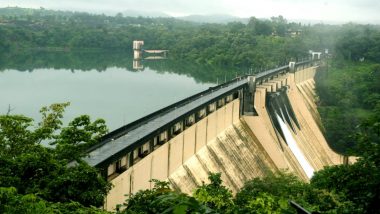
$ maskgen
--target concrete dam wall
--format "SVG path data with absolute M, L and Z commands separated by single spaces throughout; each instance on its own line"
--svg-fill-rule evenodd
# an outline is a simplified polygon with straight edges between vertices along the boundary
M 256 89 L 251 98 L 256 114 L 252 116 L 242 115 L 241 102 L 238 98 L 227 103 L 177 135 L 110 181 L 114 186 L 107 197 L 105 207 L 108 211 L 114 209 L 117 204 L 121 204 L 126 200 L 125 194 L 135 193 L 139 190 L 153 188 L 150 179 L 168 180 L 173 188 L 189 194 L 206 180 L 209 172 L 221 172 L 223 183 L 236 193 L 243 186 L 245 182 L 254 178 L 264 176 L 269 172 L 275 172 L 281 170 L 287 170 L 294 173 L 302 179 L 308 181 L 315 171 L 321 170 L 324 166 L 342 163 L 343 158 L 330 149 L 320 129 L 320 121 L 315 102 L 314 77 L 318 67 L 310 67 L 298 71 L 281 74 L 264 82 L 256 83 Z
M 121 204 L 126 200 L 125 194 L 135 193 L 140 190 L 152 188 L 151 179 L 166 180 L 173 174 L 186 162 L 203 149 L 208 143 L 212 141 L 229 126 L 239 122 L 240 115 L 239 114 L 240 104 L 238 99 L 235 99 L 188 128 L 183 132 L 177 135 L 168 142 L 156 149 L 127 170 L 110 181 L 115 186 L 111 190 L 106 199 L 105 208 L 108 210 L 113 210 L 117 204 Z
M 169 180 L 174 188 L 190 194 L 203 181 L 207 181 L 208 172 L 221 172 L 224 184 L 236 193 L 248 180 L 265 175 L 268 171 L 287 170 L 293 172 L 307 182 L 310 176 L 301 161 L 305 161 L 313 171 L 317 171 L 328 165 L 341 164 L 342 158 L 330 149 L 320 130 L 316 120 L 317 112 L 315 103 L 314 82 L 313 78 L 317 67 L 313 67 L 294 73 L 290 73 L 258 86 L 255 95 L 255 108 L 258 114 L 257 116 L 244 116 L 237 122 L 231 125 L 213 140 L 208 142 L 206 146 L 169 176 Z M 286 112 L 282 112 L 283 116 L 279 118 L 273 118 L 268 108 L 267 98 L 274 93 L 284 97 L 290 102 L 288 106 L 292 109 L 294 119 Z M 297 154 L 290 148 L 288 139 L 280 134 L 281 130 L 275 127 L 274 120 L 283 120 L 283 124 L 287 127 L 301 154 Z M 305 159 L 298 159 L 296 155 L 303 155 Z M 281 89 L 285 93 L 279 93 Z

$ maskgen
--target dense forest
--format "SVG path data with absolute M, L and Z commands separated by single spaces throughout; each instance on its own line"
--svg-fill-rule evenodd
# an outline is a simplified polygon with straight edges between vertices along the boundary
M 366 124 L 371 123 L 371 117 L 378 113 L 380 106 L 380 41 L 380 30 L 367 26 L 360 26 L 352 25 L 336 40 L 334 57 L 329 60 L 324 72 L 320 72 L 317 78 L 317 90 L 320 100 L 319 109 L 325 129 L 326 136 L 331 146 L 340 153 L 347 154 L 354 152 L 353 148 L 356 146 L 355 133 L 356 129 L 367 129 Z
M 30 49 L 53 50 L 86 50 L 90 49 L 131 50 L 133 40 L 145 40 L 145 48 L 169 49 L 171 57 L 178 59 L 184 59 L 199 63 L 226 66 L 252 67 L 263 69 L 285 63 L 291 58 L 301 58 L 305 57 L 309 49 L 316 49 L 326 44 L 317 44 L 319 35 L 312 35 L 311 28 L 295 23 L 289 23 L 281 16 L 265 20 L 251 18 L 247 25 L 238 22 L 226 24 L 197 24 L 170 18 L 142 18 L 124 17 L 120 14 L 114 17 L 102 15 L 92 15 L 84 13 L 61 12 L 57 13 L 45 10 L 26 10 L 7 8 L 0 10 L 0 50 L 21 50 Z M 296 36 L 291 33 L 299 32 L 302 36 Z M 301 39 L 305 36 L 309 39 Z
M 331 146 L 339 152 L 359 156 L 358 161 L 351 165 L 332 166 L 316 173 L 309 183 L 304 183 L 293 176 L 282 172 L 248 182 L 235 196 L 221 183 L 220 174 L 210 174 L 209 181 L 201 186 L 190 196 L 171 190 L 165 182 L 155 181 L 155 189 L 141 191 L 130 197 L 117 213 L 296 213 L 287 200 L 292 200 L 309 210 L 324 213 L 378 213 L 378 202 L 380 198 L 380 86 L 380 31 L 378 26 L 350 24 L 336 26 L 320 24 L 311 26 L 288 22 L 281 16 L 265 20 L 252 17 L 247 24 L 237 22 L 226 24 L 199 24 L 168 18 L 153 18 L 94 15 L 84 13 L 62 12 L 40 9 L 0 8 L 0 70 L 15 68 L 26 71 L 41 66 L 88 70 L 95 69 L 101 71 L 108 66 L 128 67 L 132 65 L 122 57 L 117 57 L 118 53 L 131 50 L 133 39 L 145 40 L 146 48 L 170 49 L 170 58 L 214 67 L 210 73 L 194 71 L 190 74 L 209 80 L 227 75 L 215 66 L 235 67 L 232 71 L 253 69 L 255 72 L 306 57 L 309 49 L 318 50 L 330 49 L 326 65 L 318 75 L 317 90 L 319 97 L 319 107 L 326 136 Z M 65 103 L 41 108 L 42 121 L 37 123 L 24 116 L 8 114 L 0 115 L 0 213 L 108 213 L 97 208 L 101 206 L 105 196 L 111 187 L 109 183 L 99 176 L 97 171 L 81 161 L 84 151 L 108 131 L 103 120 L 91 121 L 89 116 L 80 116 L 64 127 L 61 121 L 65 107 L 69 104 Z M 171 63 L 156 65 L 149 65 L 161 67 L 161 71 L 170 70 Z M 101 57 L 98 51 L 115 53 Z M 54 63 L 49 62 L 49 57 L 60 58 Z M 48 143 L 54 147 L 42 146 L 41 142 Z
M 287 63 L 291 59 L 301 59 L 308 56 L 308 51 L 330 49 L 332 54 L 336 50 L 346 58 L 357 59 L 364 57 L 368 59 L 379 59 L 379 52 L 376 48 L 379 42 L 378 27 L 376 26 L 349 24 L 338 26 L 319 24 L 312 26 L 289 22 L 281 16 L 265 20 L 252 17 L 247 24 L 236 22 L 225 24 L 200 24 L 178 20 L 173 18 L 162 18 L 124 17 L 120 14 L 116 16 L 94 15 L 85 13 L 61 12 L 39 9 L 2 8 L 0 12 L 0 50 L 13 53 L 22 53 L 26 50 L 77 51 L 99 50 L 122 51 L 130 52 L 133 40 L 145 40 L 144 48 L 169 49 L 171 58 L 187 60 L 202 64 L 251 68 L 257 70 L 268 68 Z M 360 43 L 352 43 L 356 38 Z
M 92 50 L 131 51 L 133 40 L 145 40 L 144 48 L 169 49 L 171 58 L 187 60 L 202 64 L 251 68 L 258 70 L 268 68 L 287 63 L 291 59 L 301 59 L 307 56 L 309 50 L 322 50 L 329 48 L 333 54 L 335 49 L 346 58 L 357 59 L 364 57 L 371 59 L 379 59 L 379 54 L 375 44 L 379 42 L 379 34 L 375 35 L 379 28 L 375 26 L 348 24 L 341 26 L 336 26 L 320 24 L 311 26 L 298 23 L 290 23 L 282 16 L 264 20 L 252 17 L 247 24 L 236 22 L 225 24 L 198 24 L 179 20 L 172 18 L 162 18 L 124 17 L 120 14 L 116 16 L 94 15 L 84 13 L 58 12 L 41 9 L 40 10 L 13 8 L 2 8 L 0 12 L 0 50 L 15 53 L 27 50 L 39 50 L 64 51 L 75 50 L 84 51 Z M 356 39 L 361 42 L 355 46 L 351 41 Z M 367 55 L 360 56 L 361 52 Z

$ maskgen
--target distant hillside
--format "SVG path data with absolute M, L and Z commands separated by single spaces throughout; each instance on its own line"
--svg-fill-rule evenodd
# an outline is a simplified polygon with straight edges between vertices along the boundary
M 72 16 L 75 14 L 87 14 L 89 13 L 81 12 L 62 11 L 50 10 L 42 8 L 38 9 L 27 8 L 13 7 L 7 7 L 5 8 L 0 8 L 0 16 L 28 16 L 26 15 L 35 16 L 61 16 L 65 17 Z
M 138 16 L 145 17 L 164 17 L 166 18 L 171 17 L 171 16 L 162 12 L 154 11 L 147 12 L 145 11 L 127 10 L 125 11 L 124 11 L 121 13 L 125 16 L 132 17 L 140 17 Z
M 176 17 L 176 18 L 187 21 L 203 23 L 218 23 L 223 24 L 231 22 L 237 22 L 248 23 L 249 19 L 247 18 L 241 18 L 229 15 L 221 14 L 216 14 L 214 15 L 192 15 L 180 17 Z
M 13 7 L 7 7 L 5 8 L 0 8 L 0 16 L 19 16 L 32 15 L 49 16 L 53 15 L 60 16 L 71 16 L 75 14 L 91 14 L 96 15 L 94 14 L 100 15 L 100 13 L 75 12 L 71 11 L 67 11 L 51 10 L 42 8 L 38 9 L 27 8 Z M 149 17 L 154 18 L 159 17 L 168 18 L 172 17 L 167 14 L 160 12 L 155 11 L 151 12 L 138 11 L 134 10 L 126 10 L 120 13 L 119 13 L 126 17 Z M 107 13 L 103 13 L 112 16 L 118 15 L 116 13 L 112 14 Z
M 192 15 L 180 17 L 173 17 L 169 15 L 162 12 L 154 11 L 149 12 L 133 10 L 125 10 L 119 13 L 117 13 L 125 17 L 138 17 L 161 18 L 175 18 L 179 20 L 192 22 L 199 23 L 212 23 L 225 24 L 231 22 L 237 22 L 248 23 L 249 19 L 247 18 L 241 18 L 228 15 L 221 14 L 213 15 Z M 6 17 L 33 16 L 52 16 L 67 17 L 71 17 L 75 15 L 96 15 L 85 12 L 60 11 L 41 8 L 39 9 L 26 8 L 14 7 L 8 7 L 4 8 L 0 8 L 0 16 Z M 116 14 L 110 15 L 115 16 Z
M 5 8 L 0 8 L 0 15 L 5 16 L 12 16 L 29 15 L 33 15 L 35 13 L 35 9 L 24 8 L 14 7 L 7 7 Z

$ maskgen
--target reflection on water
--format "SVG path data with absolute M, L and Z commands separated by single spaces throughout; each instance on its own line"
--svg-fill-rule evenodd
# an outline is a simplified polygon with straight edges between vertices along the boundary
M 138 59 L 134 59 L 133 62 L 133 69 L 136 70 L 143 70 L 144 67 L 142 63 L 142 60 Z
M 132 53 L 128 52 L 97 52 L 93 51 L 85 52 L 30 52 L 22 51 L 24 52 L 12 53 L 0 53 L 0 72 L 8 69 L 12 69 L 20 71 L 28 71 L 30 72 L 36 69 L 47 68 L 72 70 L 73 71 L 79 70 L 84 71 L 97 70 L 95 71 L 103 72 L 112 67 L 123 68 L 130 71 L 144 71 L 145 69 L 152 70 L 162 73 L 170 73 L 183 74 L 188 76 L 194 78 L 196 82 L 209 83 L 220 83 L 231 79 L 244 73 L 244 69 L 205 66 L 201 66 L 192 62 L 168 60 L 144 60 L 140 62 L 143 64 L 135 64 L 142 67 L 138 69 L 132 69 L 136 62 L 134 62 Z
M 65 123 L 81 114 L 87 114 L 95 118 L 104 118 L 111 130 L 137 119 L 145 115 L 210 87 L 225 80 L 235 77 L 236 73 L 230 70 L 201 67 L 195 64 L 165 60 L 152 61 L 148 60 L 143 61 L 145 67 L 140 71 L 133 70 L 133 58 L 126 53 L 101 53 L 97 52 L 79 53 L 73 53 L 55 52 L 51 53 L 37 52 L 31 53 L 0 55 L 0 114 L 6 113 L 9 104 L 13 110 L 12 114 L 23 114 L 31 117 L 38 121 L 40 120 L 39 109 L 44 106 L 59 102 L 72 102 L 65 115 Z
M 110 129 L 114 129 L 154 111 L 200 91 L 204 90 L 213 85 L 212 83 L 197 83 L 193 79 L 183 75 L 164 73 L 158 73 L 151 69 L 145 69 L 144 72 L 131 72 L 123 68 L 112 67 L 105 70 L 105 72 L 83 72 L 75 70 L 59 69 L 36 69 L 31 73 L 19 72 L 16 70 L 6 70 L 0 74 L 0 113 L 6 113 L 9 104 L 14 109 L 11 113 L 24 114 L 38 120 L 39 116 L 38 110 L 41 106 L 48 105 L 52 103 L 70 101 L 71 105 L 67 110 L 65 117 L 66 122 L 70 119 L 81 114 L 88 114 L 93 117 L 106 119 Z

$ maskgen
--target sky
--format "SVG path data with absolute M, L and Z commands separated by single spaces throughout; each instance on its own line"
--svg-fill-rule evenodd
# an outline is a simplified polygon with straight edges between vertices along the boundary
M 339 23 L 344 22 L 373 23 L 380 24 L 380 0 L 0 0 L 0 7 L 14 6 L 32 8 L 38 8 L 42 7 L 46 9 L 82 11 L 84 12 L 113 14 L 130 10 L 149 12 L 162 12 L 172 16 L 201 15 L 226 14 L 244 18 L 254 16 L 260 18 L 269 18 L 273 16 L 281 15 L 290 20 L 312 20 L 327 23 L 332 22 Z

